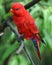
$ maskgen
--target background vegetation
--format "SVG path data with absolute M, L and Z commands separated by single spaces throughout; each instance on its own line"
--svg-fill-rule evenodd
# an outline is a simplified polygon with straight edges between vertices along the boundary
M 33 6 L 28 10 L 32 16 L 33 16 L 36 21 L 38 27 L 40 31 L 42 38 L 45 40 L 46 44 L 47 45 L 42 44 L 41 43 L 40 48 L 42 59 L 42 60 L 41 64 L 37 56 L 36 51 L 34 48 L 34 47 L 31 41 L 24 40 L 24 43 L 28 50 L 35 64 L 36 65 L 52 65 L 52 0 L 41 0 L 40 2 Z M 14 33 L 12 32 L 11 31 L 7 26 L 5 30 L 4 29 L 4 34 L 1 38 L 0 36 L 0 65 L 7 65 L 5 64 L 12 65 L 31 65 L 31 63 L 28 59 L 28 58 L 25 53 L 23 49 L 19 55 L 16 55 L 15 52 L 18 47 L 19 47 L 19 43 L 17 41 L 13 41 L 15 37 L 16 37 Z M 24 5 L 31 1 L 32 0 L 0 0 L 0 24 L 1 26 L 3 22 L 3 18 L 5 21 L 5 18 L 6 20 L 9 15 L 9 10 L 12 3 L 17 1 L 18 2 L 22 3 Z M 9 55 L 10 57 L 8 61 L 8 63 L 4 64 L 5 59 L 8 57 Z M 7 7 L 4 6 L 5 4 L 6 6 Z M 12 25 L 16 26 L 13 24 L 12 24 Z

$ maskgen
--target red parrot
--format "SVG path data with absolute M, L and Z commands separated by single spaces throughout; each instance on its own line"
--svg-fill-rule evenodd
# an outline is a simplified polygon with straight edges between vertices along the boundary
M 43 39 L 41 38 L 40 33 L 37 27 L 33 18 L 30 14 L 24 7 L 23 5 L 18 2 L 14 2 L 16 3 L 13 3 L 11 7 L 10 12 L 11 13 L 13 14 L 13 20 L 18 29 L 19 32 L 22 36 L 24 34 L 23 38 L 28 40 L 32 40 L 32 42 L 33 42 L 36 49 L 37 49 L 37 53 L 40 60 L 41 60 L 40 49 L 39 50 L 40 42 L 41 42 L 45 43 Z

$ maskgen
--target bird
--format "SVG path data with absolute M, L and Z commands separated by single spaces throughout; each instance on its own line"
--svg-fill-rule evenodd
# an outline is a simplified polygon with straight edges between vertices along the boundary
M 9 12 L 13 15 L 12 18 L 14 22 L 14 23 L 17 27 L 18 31 L 20 35 L 23 35 L 23 38 L 27 40 L 31 40 L 33 42 L 35 49 L 36 47 L 37 53 L 37 54 L 40 60 L 41 60 L 40 46 L 40 44 L 41 42 L 45 44 L 45 43 L 40 34 L 40 32 L 33 17 L 31 15 L 25 8 L 22 4 L 18 2 L 14 2 L 11 6 L 10 11 Z

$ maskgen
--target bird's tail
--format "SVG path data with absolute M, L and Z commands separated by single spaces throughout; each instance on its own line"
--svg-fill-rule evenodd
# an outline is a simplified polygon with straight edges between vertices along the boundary
M 37 53 L 40 60 L 41 62 L 41 56 L 39 46 L 35 39 L 32 39 L 32 43 L 33 42 L 36 49 L 37 49 Z
M 40 60 L 41 62 L 41 56 L 39 48 L 38 47 L 37 53 Z
M 35 35 L 37 39 L 41 41 L 42 43 L 46 44 L 44 40 L 42 38 L 40 34 L 39 33 Z

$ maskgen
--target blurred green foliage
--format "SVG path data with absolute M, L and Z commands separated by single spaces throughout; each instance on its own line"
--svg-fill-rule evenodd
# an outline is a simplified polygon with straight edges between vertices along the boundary
M 45 40 L 46 44 L 47 45 L 41 44 L 40 49 L 42 57 L 42 62 L 40 63 L 36 53 L 36 50 L 35 50 L 33 45 L 31 41 L 24 40 L 25 44 L 25 45 L 29 51 L 30 54 L 32 58 L 35 63 L 35 65 L 52 65 L 52 0 L 41 0 L 39 3 L 33 6 L 29 9 L 30 13 L 34 18 L 36 21 L 38 27 L 40 31 L 42 38 Z M 18 49 L 19 45 L 20 44 L 16 41 L 12 43 L 12 42 L 16 36 L 15 35 L 12 31 L 11 33 L 11 31 L 8 27 L 4 30 L 4 34 L 1 38 L 0 36 L 0 65 L 3 65 L 4 62 L 7 57 L 11 54 L 10 59 L 8 61 L 8 65 L 31 65 L 31 63 L 26 56 L 23 50 L 22 50 L 20 54 L 18 55 L 15 54 L 16 49 Z M 10 14 L 9 15 L 9 10 L 11 6 L 12 3 L 17 1 L 18 2 L 22 3 L 24 5 L 31 1 L 32 0 L 0 0 L 0 25 L 2 25 L 3 21 L 3 19 L 6 19 Z M 6 6 L 7 7 L 4 6 L 5 4 Z M 30 45 L 29 43 L 30 41 Z

